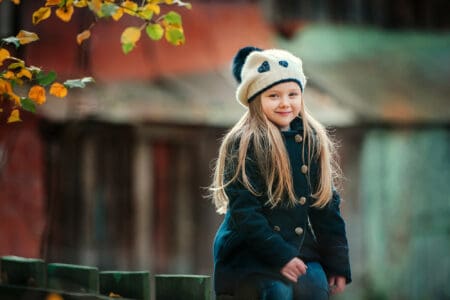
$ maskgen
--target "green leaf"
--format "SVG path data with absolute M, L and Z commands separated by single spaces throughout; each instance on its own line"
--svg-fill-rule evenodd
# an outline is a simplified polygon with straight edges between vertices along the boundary
M 166 30 L 166 34 L 165 36 L 167 41 L 173 45 L 178 46 L 184 44 L 185 40 L 185 38 L 184 34 L 180 29 L 176 28 L 170 28 Z
M 118 6 L 112 3 L 103 3 L 101 7 L 101 11 L 102 17 L 109 17 L 116 13 Z
M 151 24 L 146 27 L 146 32 L 149 37 L 153 40 L 160 40 L 162 37 L 164 33 L 164 30 L 160 24 Z
M 18 68 L 22 68 L 24 67 L 24 63 L 21 61 L 22 62 L 11 63 L 8 67 L 9 70 L 13 70 Z
M 177 25 L 181 26 L 182 24 L 181 16 L 177 13 L 173 11 L 171 11 L 164 16 L 164 20 L 170 25 Z
M 85 77 L 81 79 L 75 79 L 67 80 L 62 84 L 68 88 L 83 88 L 85 87 L 87 83 L 91 83 L 95 81 L 94 80 L 92 77 Z
M 36 79 L 39 85 L 46 86 L 50 84 L 55 80 L 57 76 L 56 72 L 52 71 L 51 71 L 46 74 L 44 72 L 40 72 L 36 74 Z
M 14 44 L 17 49 L 20 45 L 20 42 L 18 38 L 13 36 L 12 36 L 10 37 L 9 37 L 1 39 L 1 41 L 7 43 Z
M 122 45 L 122 49 L 124 53 L 124 54 L 128 54 L 131 50 L 132 51 L 135 45 L 134 43 L 123 43 Z
M 24 110 L 34 113 L 36 112 L 36 108 L 35 104 L 31 99 L 27 98 L 21 98 L 21 105 Z

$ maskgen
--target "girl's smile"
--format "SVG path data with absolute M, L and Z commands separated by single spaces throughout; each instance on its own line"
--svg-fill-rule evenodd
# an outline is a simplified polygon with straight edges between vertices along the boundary
M 261 103 L 263 112 L 269 120 L 282 130 L 288 130 L 292 120 L 299 115 L 301 108 L 302 94 L 299 86 L 296 82 L 291 81 L 278 84 L 265 91 L 261 95 Z

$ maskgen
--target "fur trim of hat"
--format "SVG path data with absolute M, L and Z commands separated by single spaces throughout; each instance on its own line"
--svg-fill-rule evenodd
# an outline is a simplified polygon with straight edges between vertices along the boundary
M 253 47 L 246 47 L 239 50 L 233 61 L 233 74 L 239 85 L 236 92 L 236 98 L 243 106 L 248 107 L 248 103 L 255 99 L 258 95 L 277 84 L 290 81 L 296 82 L 300 87 L 303 93 L 306 83 L 306 78 L 304 74 L 301 59 L 295 56 L 289 52 L 281 49 L 273 49 L 263 50 Z

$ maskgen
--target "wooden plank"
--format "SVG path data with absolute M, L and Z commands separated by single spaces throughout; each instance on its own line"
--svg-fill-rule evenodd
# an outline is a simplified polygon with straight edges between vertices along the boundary
M 32 258 L 26 258 L 15 256 L 3 256 L 0 261 L 1 265 L 1 278 L 0 282 L 4 284 L 20 285 L 24 286 L 39 287 L 45 287 L 45 281 L 46 277 L 45 268 L 45 263 L 42 259 Z
M 165 141 L 158 141 L 153 144 L 154 166 L 154 188 L 153 219 L 154 255 L 159 258 L 154 261 L 155 272 L 166 272 L 162 270 L 167 270 L 172 253 L 172 250 L 169 244 L 172 238 L 173 231 L 172 208 L 172 204 L 170 200 L 170 196 L 172 191 L 172 183 L 170 179 L 171 171 L 173 168 L 173 164 L 171 161 L 171 145 Z
M 98 268 L 86 266 L 68 264 L 54 263 L 50 263 L 47 267 L 47 287 L 53 289 L 71 292 L 94 293 L 98 293 L 99 289 L 99 283 Z
M 136 134 L 137 138 L 137 142 L 134 148 L 133 161 L 133 180 L 134 184 L 132 185 L 133 191 L 133 207 L 135 212 L 134 217 L 135 230 L 134 237 L 134 265 L 144 269 L 152 269 L 152 254 L 153 248 L 151 247 L 153 238 L 152 221 L 149 217 L 153 215 L 154 187 L 153 159 L 152 150 L 146 138 L 142 134 L 142 127 L 139 127 Z
M 211 280 L 210 276 L 198 275 L 177 275 L 159 274 L 155 276 L 155 288 L 156 300 L 172 300 L 176 299 L 191 300 L 211 300 Z
M 99 273 L 100 285 L 100 293 L 108 296 L 113 294 L 122 297 L 145 300 L 150 300 L 150 276 L 148 271 L 138 271 L 134 272 L 130 271 L 103 271 Z
M 112 299 L 108 297 L 96 294 L 88 293 L 75 293 L 63 291 L 56 291 L 51 289 L 37 288 L 18 286 L 0 284 L 0 299 L 3 300 L 105 300 Z M 119 300 L 124 300 L 127 298 L 113 298 Z

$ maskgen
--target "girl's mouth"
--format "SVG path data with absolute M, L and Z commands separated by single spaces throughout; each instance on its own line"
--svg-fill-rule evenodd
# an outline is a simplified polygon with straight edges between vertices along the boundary
M 282 116 L 286 116 L 292 113 L 293 112 L 288 111 L 290 112 L 275 112 L 278 114 Z

